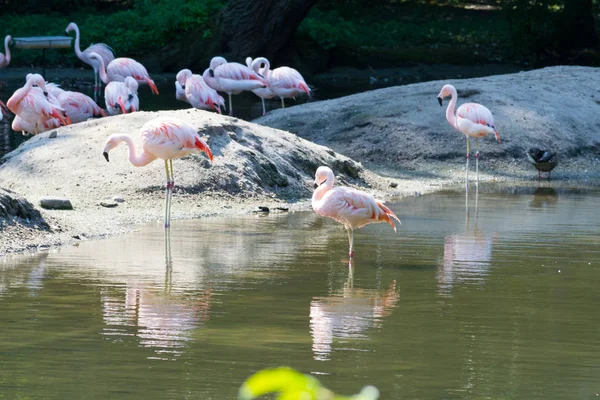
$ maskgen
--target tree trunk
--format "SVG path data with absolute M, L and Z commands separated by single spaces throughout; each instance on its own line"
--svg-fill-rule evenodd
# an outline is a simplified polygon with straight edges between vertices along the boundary
M 230 0 L 222 11 L 220 24 L 222 28 L 220 37 L 216 43 L 218 47 L 217 51 L 234 61 L 242 62 L 248 56 L 254 57 L 263 56 L 273 60 L 288 45 L 296 30 L 311 8 L 319 0 L 264 0 L 260 1 Z
M 561 14 L 560 25 L 556 33 L 557 42 L 560 50 L 576 49 L 592 47 L 598 44 L 598 38 L 596 34 L 593 12 L 593 0 L 565 0 L 564 5 L 564 9 Z

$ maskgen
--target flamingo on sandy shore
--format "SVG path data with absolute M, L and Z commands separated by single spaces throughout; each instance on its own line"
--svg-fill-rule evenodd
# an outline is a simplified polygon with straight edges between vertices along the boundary
M 321 166 L 317 169 L 315 176 L 315 183 L 316 189 L 313 194 L 312 199 L 312 207 L 315 212 L 322 216 L 331 218 L 343 224 L 348 232 L 349 244 L 349 255 L 351 259 L 354 255 L 353 236 L 353 230 L 364 226 L 371 223 L 387 222 L 393 227 L 395 233 L 396 229 L 392 217 L 400 223 L 399 218 L 381 201 L 375 199 L 368 193 L 347 187 L 333 187 L 334 183 L 334 173 L 329 167 Z
M 145 67 L 134 59 L 122 57 L 115 59 L 107 65 L 98 54 L 93 53 L 89 54 L 91 58 L 100 61 L 99 73 L 100 79 L 106 84 L 113 81 L 123 82 L 126 77 L 130 76 L 140 83 L 147 83 L 150 87 L 153 93 L 157 95 L 159 94 L 158 90 L 154 82 L 149 75 Z
M 114 81 L 109 82 L 105 89 L 105 102 L 107 111 L 109 115 L 125 114 L 129 112 L 134 112 L 139 110 L 138 82 L 133 78 L 129 76 L 125 78 L 124 82 Z
M 141 131 L 142 152 L 138 153 L 136 146 L 131 136 L 126 134 L 113 134 L 108 138 L 103 151 L 104 158 L 109 162 L 109 152 L 123 141 L 127 144 L 129 152 L 129 160 L 132 165 L 139 167 L 146 165 L 158 158 L 164 160 L 167 178 L 165 202 L 165 228 L 170 228 L 170 212 L 172 191 L 174 184 L 172 160 L 183 157 L 189 154 L 204 152 L 212 162 L 213 156 L 207 143 L 202 140 L 194 128 L 188 124 L 178 119 L 160 117 L 151 120 L 144 124 Z
M 262 111 L 262 115 L 266 115 L 265 99 L 271 99 L 277 95 L 268 87 L 264 88 L 253 89 L 252 92 L 261 98 L 263 113 Z M 254 63 L 252 57 L 247 57 L 246 62 L 247 66 L 264 77 L 266 78 L 266 75 L 264 73 L 265 67 L 261 67 L 261 62 Z
M 72 123 L 70 118 L 65 115 L 65 110 L 57 104 L 54 104 L 49 101 L 44 78 L 38 74 L 29 74 L 25 85 L 21 88 L 16 90 L 7 102 L 7 108 L 16 115 L 27 122 L 34 124 L 35 128 L 33 133 L 37 134 L 44 130 L 44 122 L 50 118 L 55 118 L 65 125 Z
M 72 123 L 82 122 L 94 117 L 105 117 L 106 115 L 103 109 L 99 107 L 93 99 L 83 93 L 71 91 L 67 91 L 61 88 L 57 84 L 51 83 L 46 83 L 46 86 L 49 93 L 56 97 L 58 103 L 65 111 L 67 116 L 71 119 Z
M 441 107 L 443 104 L 442 99 L 451 95 L 451 99 L 446 110 L 446 118 L 450 125 L 465 135 L 467 142 L 466 167 L 466 185 L 468 185 L 468 179 L 470 152 L 470 137 L 476 138 L 476 184 L 478 184 L 478 165 L 479 155 L 478 142 L 479 138 L 487 136 L 489 134 L 495 134 L 496 140 L 501 143 L 499 134 L 494 124 L 494 118 L 490 110 L 481 104 L 475 103 L 463 103 L 454 114 L 455 108 L 457 101 L 457 92 L 454 86 L 448 84 L 443 86 L 438 96 L 438 100 Z
M 212 109 L 221 114 L 221 106 L 225 109 L 225 104 L 224 100 L 214 89 L 207 85 L 202 76 L 193 73 L 188 69 L 184 69 L 179 71 L 176 77 L 176 97 L 181 100 L 188 102 L 194 107 L 198 109 Z M 183 92 L 183 96 L 180 91 L 181 89 Z M 185 97 L 185 99 L 180 98 L 180 97 Z
M 243 91 L 249 91 L 254 89 L 267 87 L 267 82 L 264 77 L 244 65 L 234 62 L 227 62 L 225 58 L 221 57 L 213 57 L 210 63 L 210 67 L 204 71 L 203 76 L 204 81 L 212 88 L 217 91 L 224 92 L 229 95 L 229 115 L 233 115 L 232 110 L 232 94 L 237 94 Z
M 101 84 L 98 79 L 98 75 L 100 67 L 99 61 L 91 57 L 92 52 L 98 54 L 102 59 L 105 65 L 107 65 L 115 59 L 112 49 L 107 45 L 103 43 L 97 43 L 91 45 L 82 52 L 80 48 L 80 32 L 76 23 L 70 22 L 65 31 L 68 33 L 74 30 L 76 34 L 74 49 L 76 54 L 79 59 L 93 68 L 95 80 L 94 91 L 94 97 L 96 97 L 101 88 Z
M 266 79 L 268 84 L 268 88 L 277 96 L 281 98 L 282 108 L 285 108 L 284 98 L 293 98 L 304 93 L 310 96 L 311 92 L 302 75 L 295 69 L 285 66 L 271 70 L 269 61 L 265 57 L 260 57 L 255 59 L 252 63 L 253 68 L 255 71 L 262 65 L 261 73 Z
M 12 42 L 12 38 L 10 35 L 6 35 L 4 40 L 5 54 L 0 53 L 0 68 L 3 68 L 8 66 L 11 60 L 11 55 L 9 46 Z

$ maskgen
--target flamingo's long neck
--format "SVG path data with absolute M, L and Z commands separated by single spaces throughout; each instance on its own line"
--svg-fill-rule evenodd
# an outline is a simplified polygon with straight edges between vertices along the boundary
M 98 73 L 99 73 L 100 78 L 104 84 L 108 84 L 110 82 L 109 81 L 103 59 L 100 55 L 97 59 L 98 60 L 100 65 Z
M 74 47 L 75 52 L 78 58 L 82 59 L 82 61 L 84 57 L 80 48 L 80 33 L 79 29 L 77 25 L 76 24 L 74 28 L 76 35 Z
M 252 62 L 252 66 L 251 68 L 257 73 L 261 74 L 265 79 L 269 79 L 270 69 L 270 63 L 267 59 L 263 57 L 259 57 Z M 265 64 L 261 71 L 260 66 L 261 64 Z
M 10 63 L 11 57 L 9 45 L 10 38 L 8 37 L 9 36 L 5 37 L 5 61 L 7 65 Z
M 334 177 L 332 172 L 328 173 L 326 181 L 319 185 L 319 187 L 313 192 L 312 199 L 313 207 L 315 206 L 315 202 L 319 202 L 325 194 L 326 193 L 333 188 L 334 181 Z
M 153 161 L 156 157 L 150 154 L 143 151 L 138 154 L 136 146 L 131 136 L 124 134 L 119 135 L 114 135 L 114 138 L 119 141 L 123 141 L 127 144 L 128 148 L 128 159 L 133 166 L 139 167 L 144 166 L 148 164 Z
M 452 126 L 456 129 L 458 129 L 456 121 L 455 110 L 456 105 L 457 101 L 457 93 L 455 89 L 451 91 L 451 99 L 447 107 L 446 112 L 446 116 L 447 120 L 451 126 Z
M 29 79 L 23 87 L 14 92 L 14 94 L 9 98 L 7 102 L 7 106 L 9 110 L 16 114 L 20 107 L 21 100 L 27 95 L 33 84 L 33 80 Z

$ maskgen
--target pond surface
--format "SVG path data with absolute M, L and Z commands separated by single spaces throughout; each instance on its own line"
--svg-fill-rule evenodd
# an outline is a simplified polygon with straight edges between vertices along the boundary
M 378 386 L 384 399 L 502 398 L 523 399 L 597 399 L 600 392 L 600 290 L 600 258 L 599 191 L 540 187 L 499 193 L 483 186 L 479 193 L 454 191 L 406 199 L 389 205 L 403 221 L 396 235 L 387 224 L 370 225 L 355 232 L 355 264 L 349 269 L 347 234 L 339 224 L 308 212 L 262 216 L 252 215 L 174 222 L 169 238 L 160 224 L 142 227 L 133 234 L 27 255 L 12 256 L 0 260 L 0 391 L 3 398 L 93 399 L 234 399 L 242 381 L 258 369 L 286 365 L 314 375 L 328 387 L 342 394 L 357 393 L 364 384 Z

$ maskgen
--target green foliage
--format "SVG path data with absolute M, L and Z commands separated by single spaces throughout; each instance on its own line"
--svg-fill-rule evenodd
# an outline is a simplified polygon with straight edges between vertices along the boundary
M 317 43 L 325 50 L 331 49 L 339 44 L 351 44 L 353 37 L 357 34 L 355 24 L 344 19 L 337 10 L 327 11 L 322 11 L 316 8 L 309 13 L 308 17 L 303 20 L 298 29 L 298 33 L 307 35 Z
M 52 13 L 48 14 L 31 14 L 27 15 L 7 14 L 0 16 L 0 24 L 3 28 L 4 34 L 10 34 L 14 37 L 25 36 L 66 35 L 64 31 L 69 22 L 77 22 L 81 32 L 81 50 L 93 43 L 102 42 L 112 47 L 116 55 L 134 57 L 154 53 L 158 53 L 172 42 L 176 41 L 193 30 L 202 32 L 202 38 L 209 38 L 215 30 L 213 17 L 225 3 L 225 0 L 135 0 L 132 7 L 119 10 L 111 14 L 76 12 L 65 14 Z M 59 66 L 81 66 L 80 62 L 73 54 L 72 50 L 52 50 L 47 51 L 46 56 L 47 64 Z M 16 50 L 18 56 L 12 57 L 15 65 L 41 64 L 41 50 Z
M 359 394 L 349 397 L 336 395 L 328 389 L 324 388 L 316 378 L 287 367 L 279 367 L 281 368 L 267 369 L 260 371 L 249 377 L 239 389 L 238 400 L 251 400 L 257 397 L 276 392 L 278 400 L 376 400 L 379 396 L 379 392 L 374 386 L 367 386 L 363 388 Z

